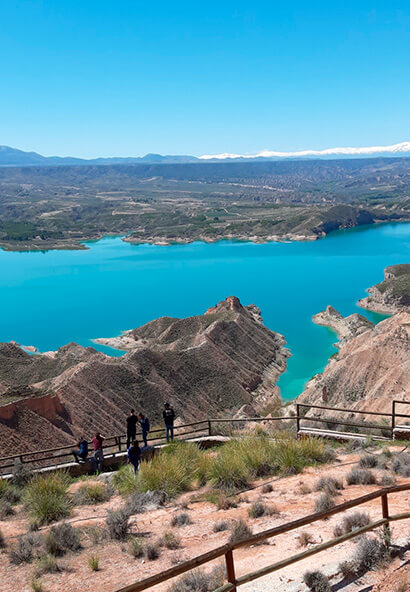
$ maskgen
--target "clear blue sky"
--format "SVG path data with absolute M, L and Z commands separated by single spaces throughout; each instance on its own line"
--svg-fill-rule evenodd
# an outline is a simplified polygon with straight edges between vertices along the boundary
M 282 150 L 386 144 L 410 140 L 410 5 L 409 1 L 293 1 L 248 2 L 224 0 L 202 2 L 118 0 L 0 0 L 0 143 L 40 153 L 88 157 L 141 155 L 150 152 L 174 154 L 196 154 L 224 152 L 254 152 L 265 148 Z

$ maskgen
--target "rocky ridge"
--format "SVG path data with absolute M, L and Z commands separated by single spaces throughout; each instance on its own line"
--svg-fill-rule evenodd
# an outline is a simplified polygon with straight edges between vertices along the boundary
M 257 408 L 279 399 L 275 381 L 285 369 L 289 352 L 284 348 L 285 340 L 281 335 L 271 331 L 262 324 L 259 310 L 254 306 L 244 308 L 236 297 L 229 297 L 202 315 L 181 319 L 165 317 L 153 321 L 118 338 L 103 341 L 124 349 L 126 353 L 121 358 L 111 358 L 93 349 L 70 343 L 52 354 L 30 355 L 16 345 L 6 343 L 0 344 L 0 402 L 14 406 L 5 419 L 0 419 L 0 443 L 5 454 L 28 448 L 46 448 L 52 441 L 54 445 L 70 443 L 82 433 L 89 435 L 98 428 L 106 436 L 124 431 L 125 418 L 131 407 L 143 410 L 150 418 L 152 424 L 160 422 L 163 402 L 169 400 L 182 420 L 193 420 L 226 412 L 234 412 L 244 404 L 251 403 Z M 17 401 L 43 396 L 47 394 L 57 397 L 61 408 L 57 405 L 54 420 Z
M 384 281 L 368 289 L 369 296 L 358 301 L 358 303 L 361 307 L 378 312 L 382 314 L 393 314 L 402 311 L 410 312 L 410 264 L 400 264 L 387 267 L 384 273 Z
M 343 317 L 336 309 L 331 306 L 327 306 L 326 310 L 318 313 L 313 316 L 313 320 L 316 324 L 326 326 L 334 330 L 337 334 L 340 341 L 335 346 L 339 348 L 345 344 L 350 339 L 364 332 L 374 328 L 374 324 L 362 315 L 355 313 L 347 317 Z
M 343 339 L 338 353 L 330 360 L 322 374 L 317 375 L 307 384 L 305 391 L 297 398 L 300 403 L 323 404 L 323 390 L 326 386 L 326 405 L 330 406 L 373 411 L 391 412 L 391 403 L 393 399 L 408 400 L 410 395 L 410 313 L 400 312 L 368 329 L 360 328 L 357 334 Z M 337 317 L 340 327 L 344 323 Z

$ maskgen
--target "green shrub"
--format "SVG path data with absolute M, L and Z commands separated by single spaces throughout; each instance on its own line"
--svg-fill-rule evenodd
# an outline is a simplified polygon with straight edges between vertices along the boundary
M 0 478 L 0 500 L 3 499 L 3 495 L 4 496 L 6 491 L 10 488 L 10 484 L 8 480 Z
M 129 552 L 134 558 L 138 558 L 144 555 L 144 548 L 141 542 L 138 538 L 134 538 L 130 540 L 129 545 Z
M 310 437 L 292 441 L 297 443 L 301 453 L 306 461 L 306 465 L 313 463 L 327 463 L 333 461 L 335 458 L 335 451 L 330 447 L 325 445 L 323 441 L 314 437 Z
M 247 467 L 244 456 L 242 454 L 237 442 L 233 441 L 228 443 L 221 448 L 211 464 L 208 471 L 208 478 L 214 487 L 227 491 L 243 488 L 247 486 L 250 473 L 249 467 Z
M 55 556 L 62 556 L 71 551 L 76 551 L 81 548 L 80 536 L 78 530 L 74 528 L 68 523 L 62 523 L 51 528 L 46 537 L 46 549 L 49 554 Z
M 97 504 L 105 502 L 109 500 L 112 494 L 110 488 L 107 484 L 99 482 L 92 482 L 88 483 L 84 483 L 75 493 L 73 497 L 73 501 L 75 505 L 88 505 Z
M 35 592 L 44 592 L 44 588 L 41 579 L 36 578 L 33 576 L 30 583 L 32 591 Z
M 229 540 L 230 543 L 235 543 L 243 540 L 247 538 L 252 535 L 252 531 L 250 527 L 246 523 L 243 519 L 239 519 L 234 521 L 231 526 L 231 532 Z
M 10 485 L 3 491 L 3 495 L 0 495 L 0 500 L 6 502 L 12 504 L 12 505 L 17 503 L 21 500 L 22 494 L 20 490 L 17 487 Z
M 92 571 L 98 571 L 99 569 L 99 558 L 97 554 L 94 554 L 88 557 L 88 564 Z
M 306 572 L 304 575 L 304 581 L 306 585 L 310 588 L 311 592 L 331 592 L 331 588 L 328 577 L 320 571 L 316 570 L 317 571 Z
M 196 469 L 195 464 L 190 467 L 187 464 L 186 460 L 182 458 L 182 451 L 180 447 L 173 447 L 175 455 L 166 449 L 162 452 L 150 462 L 146 463 L 142 463 L 138 477 L 138 486 L 140 491 L 144 492 L 157 490 L 164 491 L 170 497 L 174 497 L 190 489 L 196 476 Z M 192 449 L 187 449 L 188 458 L 189 456 Z
M 112 482 L 114 486 L 121 495 L 129 495 L 137 491 L 138 491 L 138 480 L 134 473 L 133 468 L 129 465 L 123 465 L 119 470 L 114 473 Z M 143 464 L 149 464 L 148 462 Z
M 176 527 L 174 526 L 182 527 L 188 525 L 192 523 L 188 514 L 186 513 L 180 513 L 182 514 L 178 514 L 174 515 L 171 521 L 171 526 Z
M 68 487 L 71 480 L 68 474 L 63 472 L 54 472 L 56 473 L 37 474 L 26 487 L 24 495 L 24 502 L 31 520 L 40 525 L 60 520 L 69 516 L 71 511 L 71 501 L 68 494 Z
M 0 501 L 0 520 L 4 520 L 9 517 L 13 515 L 15 513 L 13 508 L 11 504 L 3 499 L 1 500 Z
M 129 514 L 123 508 L 118 510 L 109 510 L 106 520 L 106 527 L 108 532 L 111 539 L 118 540 L 125 540 L 127 536 L 129 528 Z
M 354 485 L 358 484 L 365 485 L 375 484 L 377 482 L 376 477 L 373 472 L 368 469 L 353 468 L 349 473 L 346 478 L 347 484 L 350 485 Z

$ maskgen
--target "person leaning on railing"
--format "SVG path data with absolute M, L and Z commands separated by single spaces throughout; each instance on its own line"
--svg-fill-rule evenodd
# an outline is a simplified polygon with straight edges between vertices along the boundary
M 86 439 L 82 436 L 78 442 L 77 444 L 78 448 L 71 451 L 77 463 L 82 463 L 86 462 L 88 455 L 88 443 Z

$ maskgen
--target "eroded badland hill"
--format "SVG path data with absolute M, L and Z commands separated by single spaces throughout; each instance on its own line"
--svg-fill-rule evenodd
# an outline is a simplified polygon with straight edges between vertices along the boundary
M 21 350 L 16 344 L 0 343 L 0 399 L 9 404 L 0 408 L 0 441 L 4 454 L 72 443 L 74 438 L 84 433 L 88 435 L 99 429 L 105 436 L 123 432 L 126 417 L 131 407 L 141 410 L 150 417 L 152 424 L 161 419 L 163 402 L 168 401 L 174 406 L 180 419 L 191 420 L 234 410 L 251 401 L 261 408 L 278 399 L 276 381 L 285 368 L 289 352 L 284 348 L 285 338 L 263 326 L 257 307 L 243 307 L 237 298 L 229 297 L 203 315 L 182 319 L 164 318 L 156 320 L 113 340 L 114 344 L 128 350 L 121 358 L 111 358 L 93 349 L 70 344 L 55 352 L 33 356 Z

